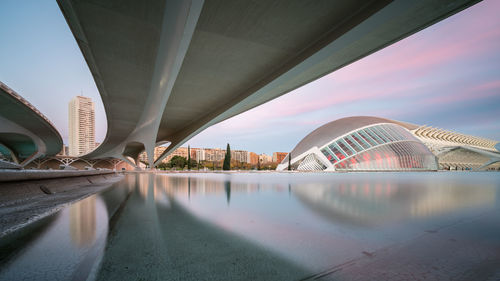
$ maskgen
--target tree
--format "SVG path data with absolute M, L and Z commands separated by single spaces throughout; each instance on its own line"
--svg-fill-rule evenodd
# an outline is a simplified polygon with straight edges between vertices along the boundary
M 157 166 L 159 169 L 166 170 L 166 168 L 169 168 L 169 165 L 166 163 L 163 162 L 157 165 Z
M 191 169 L 191 156 L 190 151 L 190 147 L 188 144 L 188 153 L 187 166 L 189 167 L 187 167 L 190 172 Z
M 290 172 L 291 168 L 291 151 L 288 156 L 288 169 Z
M 187 162 L 186 158 L 181 156 L 175 155 L 175 157 L 174 155 L 170 161 L 171 166 L 183 169 Z
M 226 153 L 223 164 L 223 170 L 231 170 L 231 155 L 230 146 L 228 142 L 227 146 Z

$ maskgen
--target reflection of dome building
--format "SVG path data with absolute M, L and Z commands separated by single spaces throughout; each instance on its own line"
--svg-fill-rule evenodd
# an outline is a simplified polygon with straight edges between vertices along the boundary
M 437 170 L 437 159 L 427 147 L 409 131 L 419 127 L 411 124 L 376 117 L 347 117 L 326 124 L 313 131 L 298 143 L 291 153 L 292 157 L 291 162 L 293 169 L 306 171 L 310 170 L 371 171 L 423 170 Z M 286 170 L 288 166 L 288 155 L 277 168 L 277 170 Z
M 439 178 L 424 184 L 412 184 L 402 180 L 391 178 L 356 177 L 332 183 L 315 182 L 310 184 L 298 184 L 293 186 L 293 193 L 303 203 L 314 212 L 334 223 L 342 223 L 357 226 L 374 226 L 390 222 L 412 218 L 435 216 L 452 212 L 467 208 L 484 208 L 494 206 L 497 195 L 497 190 L 495 184 L 485 182 L 480 184 L 477 188 L 471 188 L 471 182 L 459 182 L 455 179 Z

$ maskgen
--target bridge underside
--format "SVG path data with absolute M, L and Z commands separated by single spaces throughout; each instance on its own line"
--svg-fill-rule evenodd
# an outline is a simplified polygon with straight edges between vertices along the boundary
M 167 1 L 163 0 L 127 1 L 58 0 L 61 9 L 85 57 L 101 95 L 107 115 L 108 125 L 107 135 L 101 146 L 86 156 L 90 158 L 115 157 L 137 159 L 139 153 L 145 150 L 149 159 L 153 159 L 155 146 L 166 141 L 171 142 L 169 148 L 154 162 L 159 163 L 166 155 L 206 128 L 275 98 L 357 60 L 412 34 L 477 2 L 468 0 L 378 1 L 298 1 L 283 0 L 269 1 Z

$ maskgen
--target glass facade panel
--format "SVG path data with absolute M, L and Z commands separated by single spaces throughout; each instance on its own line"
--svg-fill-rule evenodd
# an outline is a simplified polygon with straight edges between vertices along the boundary
M 329 149 L 325 147 L 326 148 L 321 149 L 321 151 L 329 161 L 333 164 L 337 162 L 338 160 L 330 151 Z
M 390 135 L 384 127 L 383 124 L 382 126 L 378 126 L 376 129 L 391 142 L 396 140 L 395 138 Z
M 375 126 L 377 127 L 373 127 L 369 128 L 374 134 L 383 140 L 384 143 L 391 142 L 391 140 L 385 136 L 379 126 Z
M 366 131 L 361 130 L 359 131 L 358 132 L 362 138 L 372 146 L 376 146 L 378 143 L 365 132 Z
M 367 151 L 363 151 L 346 160 L 340 162 L 335 165 L 336 170 L 369 170 L 373 171 L 376 170 L 380 171 L 387 170 L 435 170 L 437 167 L 435 156 L 430 153 L 423 144 L 412 142 L 399 142 L 397 143 L 391 143 Z
M 321 151 L 326 158 L 333 164 L 336 170 L 360 170 L 375 171 L 398 170 L 437 170 L 437 165 L 436 158 L 426 147 L 423 143 L 415 142 L 418 139 L 405 129 L 395 124 L 381 124 L 359 130 L 343 137 L 322 148 Z
M 370 130 L 374 133 L 386 143 L 393 141 L 389 138 L 388 139 L 387 135 L 383 133 L 385 132 L 379 127 L 381 126 L 374 126 L 376 127 L 371 127 Z
M 354 154 L 354 151 L 351 150 L 343 140 L 339 140 L 336 142 L 339 147 L 350 156 Z
M 346 158 L 347 155 L 343 152 L 341 150 L 335 143 L 331 143 L 333 144 L 328 145 L 328 147 L 333 153 L 337 158 L 337 159 L 341 160 L 345 158 Z
M 404 140 L 405 138 L 400 133 L 395 130 L 393 126 L 385 126 L 385 130 L 396 140 Z
M 351 136 L 353 139 L 365 149 L 369 149 L 367 148 L 371 147 L 369 143 L 365 140 L 356 132 L 351 135 Z
M 368 128 L 364 129 L 364 131 L 373 139 L 379 144 L 383 144 L 384 142 L 383 140 L 374 133 Z
M 359 152 L 363 150 L 363 146 L 362 148 L 361 145 L 360 145 L 353 139 L 349 136 L 348 136 L 344 138 L 344 141 L 348 143 L 347 144 L 357 152 Z

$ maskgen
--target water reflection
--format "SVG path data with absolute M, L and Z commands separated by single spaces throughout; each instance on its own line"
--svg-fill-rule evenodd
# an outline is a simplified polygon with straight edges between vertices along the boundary
M 70 231 L 72 240 L 76 246 L 83 247 L 87 247 L 95 241 L 96 237 L 96 196 L 91 196 L 91 197 L 76 203 L 70 206 Z
M 227 179 L 224 183 L 224 187 L 226 195 L 227 201 L 228 206 L 230 202 L 231 190 L 231 185 L 230 181 L 227 181 Z
M 278 174 L 148 174 L 131 174 L 114 187 L 98 195 L 89 197 L 62 210 L 36 235 L 0 266 L 0 280 L 32 279 L 37 280 L 97 279 L 102 280 L 136 277 L 140 279 L 232 279 L 235 275 L 245 279 L 261 279 L 256 273 L 267 272 L 268 279 L 300 279 L 312 272 L 318 272 L 394 244 L 401 245 L 429 231 L 447 225 L 446 235 L 460 247 L 467 245 L 480 253 L 500 247 L 500 227 L 497 222 L 500 218 L 500 179 L 496 174 L 466 173 L 450 173 Z M 458 220 L 470 222 L 459 231 L 447 226 L 456 225 Z M 450 254 L 443 250 L 444 261 Z M 481 245 L 469 242 L 481 241 Z M 404 254 L 412 256 L 412 250 Z M 473 220 L 479 216 L 482 221 Z
M 7 261 L 0 261 L 0 280 L 84 280 L 98 264 L 99 258 L 104 251 L 106 238 L 108 231 L 108 214 L 104 200 L 99 195 L 94 195 L 73 204 L 51 216 L 44 227 L 45 231 L 33 233 L 34 239 L 29 243 L 18 245 L 18 252 Z M 2 252 L 4 246 L 0 245 Z M 13 235 L 22 235 L 16 233 Z
M 496 174 L 465 173 L 459 174 L 431 173 L 366 173 L 362 174 L 225 174 L 179 174 L 157 175 L 157 188 L 163 190 L 173 202 L 179 203 L 192 214 L 229 232 L 235 233 L 298 264 L 307 266 L 309 270 L 316 271 L 333 264 L 340 264 L 345 261 L 395 243 L 401 243 L 445 226 L 454 225 L 461 221 L 467 221 L 486 213 L 494 216 L 491 221 L 500 219 L 498 191 L 500 180 Z M 477 226 L 477 232 L 486 233 L 492 229 L 491 224 Z M 456 238 L 461 233 L 453 233 Z
M 213 175 L 208 176 L 188 175 L 157 176 L 157 186 L 167 194 L 173 197 L 187 194 L 189 200 L 194 196 L 225 194 L 226 200 L 229 206 L 232 194 L 249 194 L 261 192 L 261 184 L 264 191 L 281 192 L 285 190 L 284 186 L 288 186 L 287 190 L 289 195 L 297 197 L 305 206 L 318 214 L 335 222 L 348 223 L 356 225 L 375 225 L 386 222 L 408 218 L 429 217 L 458 211 L 465 208 L 493 206 L 496 201 L 498 186 L 495 182 L 487 182 L 475 183 L 471 181 L 463 181 L 447 177 L 434 177 L 428 181 L 424 176 L 419 182 L 412 178 L 399 178 L 391 175 L 379 177 L 359 178 L 348 177 L 340 178 L 335 181 L 319 177 L 315 178 L 311 177 L 306 181 L 302 179 L 283 179 L 290 182 L 249 181 L 243 176 Z
M 452 184 L 445 182 L 427 182 L 423 184 L 415 184 L 396 181 L 385 181 L 343 182 L 336 185 L 320 183 L 296 185 L 294 192 L 303 203 L 318 214 L 331 220 L 337 222 L 364 225 L 376 225 L 402 219 L 420 217 L 430 217 L 457 211 L 465 208 L 476 207 L 484 208 L 495 204 L 497 189 L 494 184 L 483 185 L 479 188 L 466 184 L 456 182 Z

